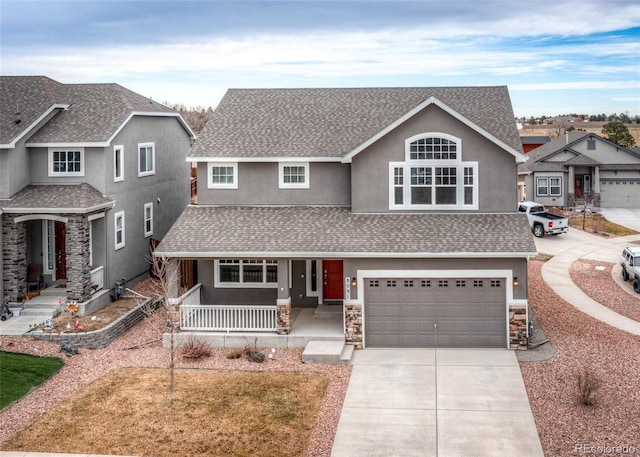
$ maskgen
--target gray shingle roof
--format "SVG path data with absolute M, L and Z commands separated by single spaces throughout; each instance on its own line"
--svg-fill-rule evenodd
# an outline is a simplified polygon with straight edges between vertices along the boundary
M 3 212 L 14 212 L 26 209 L 30 211 L 37 210 L 44 210 L 55 213 L 84 213 L 95 209 L 112 207 L 113 201 L 88 184 L 83 183 L 79 184 L 55 185 L 29 185 L 25 187 L 9 199 L 0 201 Z
M 613 170 L 614 169 L 638 169 L 638 165 L 632 164 L 624 164 L 620 165 L 603 163 L 601 164 L 597 161 L 591 159 L 584 154 L 581 154 L 572 149 L 573 145 L 588 136 L 592 137 L 600 141 L 608 142 L 608 140 L 604 139 L 598 135 L 583 131 L 574 130 L 558 137 L 547 143 L 529 152 L 528 156 L 529 160 L 518 165 L 518 173 L 541 171 L 568 171 L 566 165 L 587 165 L 592 166 L 599 165 L 601 169 Z M 551 161 L 546 159 L 563 150 L 571 151 L 579 155 L 564 162 Z M 616 146 L 620 149 L 626 150 L 632 155 L 638 155 L 633 149 Z M 622 168 L 615 168 L 618 166 Z
M 516 150 L 522 151 L 507 86 L 493 87 L 375 88 L 257 89 L 229 89 L 192 148 L 190 156 L 199 158 L 212 157 L 302 157 L 342 157 L 433 96 Z
M 256 256 L 279 257 L 304 257 L 310 254 L 324 256 L 338 255 L 355 256 L 362 254 L 368 257 L 389 254 L 400 257 L 423 257 L 467 254 L 471 256 L 494 257 L 503 254 L 514 256 L 536 253 L 536 249 L 526 217 L 517 213 L 484 214 L 470 213 L 440 214 L 353 214 L 350 208 L 330 207 L 238 207 L 188 206 L 156 249 L 156 254 L 174 257 Z
M 30 138 L 28 142 L 37 143 L 68 142 L 103 142 L 109 139 L 132 112 L 175 112 L 169 108 L 129 90 L 117 84 L 62 84 L 44 76 L 0 76 L 0 144 L 8 144 L 19 135 L 54 104 L 72 105 L 69 109 L 58 114 Z M 17 110 L 21 113 L 21 121 L 18 125 L 14 121 L 14 114 Z

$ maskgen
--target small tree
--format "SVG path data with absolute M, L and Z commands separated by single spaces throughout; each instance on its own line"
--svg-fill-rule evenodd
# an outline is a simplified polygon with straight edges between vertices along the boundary
M 170 337 L 169 356 L 169 407 L 173 407 L 175 386 L 175 361 L 176 357 L 175 334 L 179 329 L 179 308 L 180 304 L 178 300 L 171 300 L 171 291 L 172 285 L 178 283 L 178 269 L 170 269 L 168 259 L 164 257 L 158 257 L 151 255 L 148 259 L 151 266 L 152 277 L 154 277 L 152 294 L 159 296 L 160 304 L 160 308 L 150 305 L 143 310 L 147 316 L 160 320 L 163 324 L 163 332 L 168 332 Z
M 621 121 L 617 120 L 614 120 L 603 125 L 602 132 L 605 136 L 605 138 L 612 142 L 624 147 L 630 147 L 635 145 L 635 140 L 629 131 L 628 127 Z

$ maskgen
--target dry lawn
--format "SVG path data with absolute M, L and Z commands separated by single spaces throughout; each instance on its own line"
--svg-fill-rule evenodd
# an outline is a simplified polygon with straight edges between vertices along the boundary
M 168 369 L 120 369 L 99 379 L 42 416 L 4 445 L 1 449 L 14 450 L 152 456 L 156 457 L 225 456 L 302 456 L 307 449 L 329 378 L 321 373 L 221 371 L 205 370 L 176 370 L 175 397 L 173 408 L 168 407 Z
M 607 220 L 605 217 L 600 214 L 595 214 L 593 215 L 587 215 L 584 219 L 584 229 L 592 233 L 604 234 L 618 236 L 624 236 L 638 234 L 635 231 Z M 583 217 L 582 213 L 577 215 L 573 215 L 569 217 L 569 223 L 571 227 L 577 228 L 582 230 L 583 224 Z

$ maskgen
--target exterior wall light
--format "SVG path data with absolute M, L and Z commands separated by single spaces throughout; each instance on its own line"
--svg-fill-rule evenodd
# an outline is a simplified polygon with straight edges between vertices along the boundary
M 351 282 L 351 286 L 355 288 L 356 286 L 357 288 L 357 281 L 355 277 L 353 278 L 352 278 Z
M 514 277 L 513 280 L 513 286 L 515 287 L 519 286 L 519 282 L 517 277 Z

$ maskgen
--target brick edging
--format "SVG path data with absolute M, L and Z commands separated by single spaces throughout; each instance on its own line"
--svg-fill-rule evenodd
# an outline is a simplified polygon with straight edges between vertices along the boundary
M 95 331 L 71 333 L 51 333 L 33 334 L 27 333 L 26 336 L 30 336 L 36 339 L 63 344 L 70 344 L 80 348 L 93 349 L 97 349 L 105 347 L 110 344 L 113 340 L 120 336 L 144 319 L 145 315 L 145 306 L 151 303 L 150 308 L 156 311 L 162 302 L 162 298 L 151 302 L 151 298 L 147 300 L 103 328 Z

